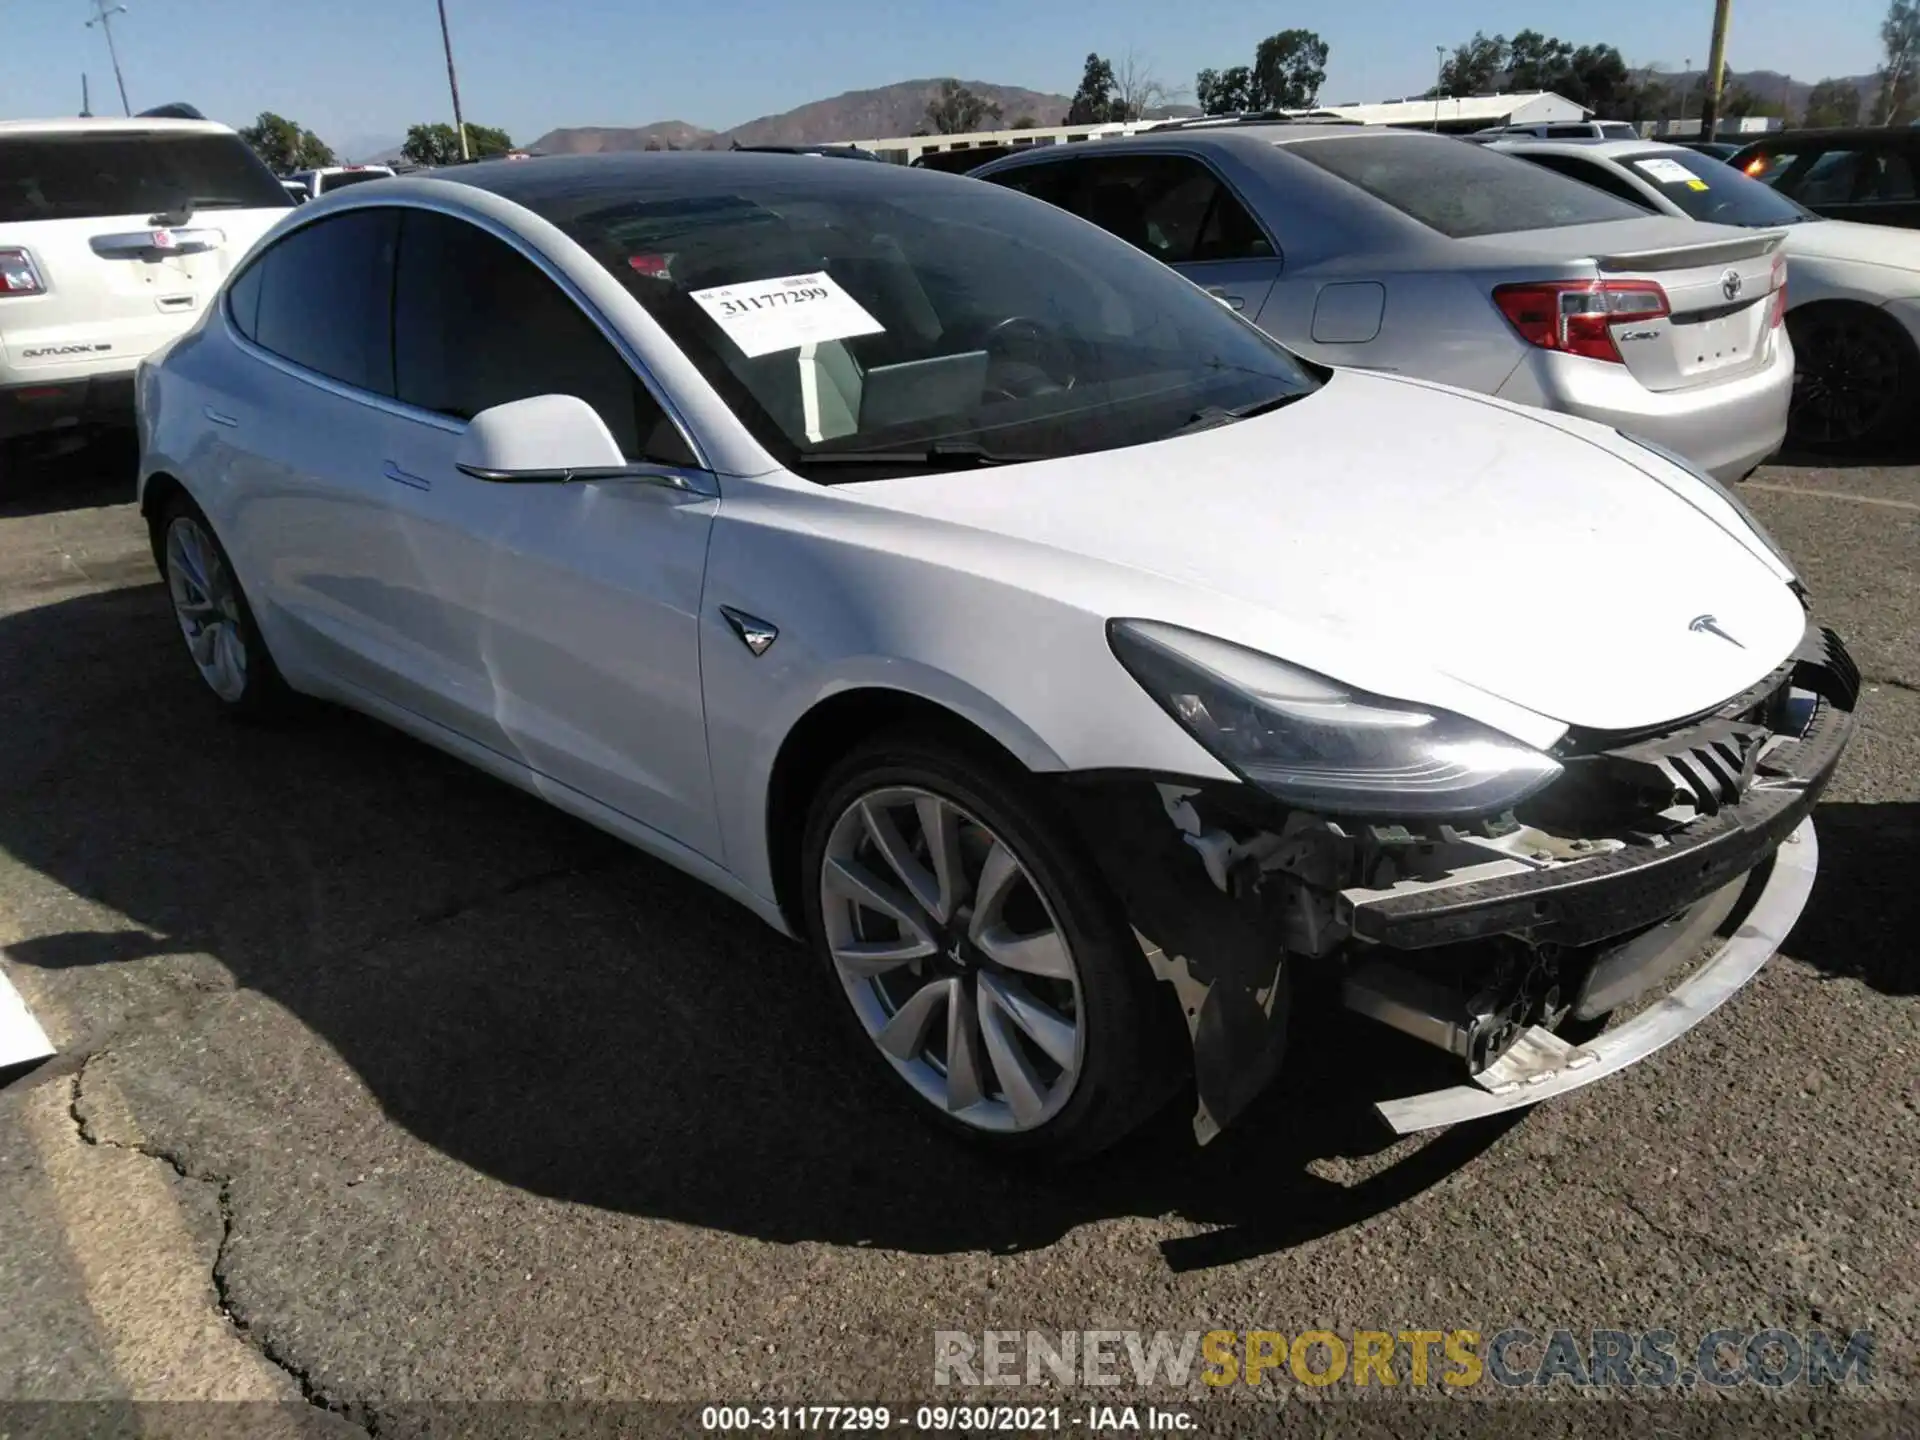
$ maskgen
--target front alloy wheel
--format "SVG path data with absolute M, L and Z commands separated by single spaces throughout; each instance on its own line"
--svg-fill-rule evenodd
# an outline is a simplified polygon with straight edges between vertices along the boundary
M 821 907 L 831 959 L 860 1024 L 900 1075 L 922 1096 L 973 1128 L 998 1132 L 1033 1130 L 1055 1116 L 1071 1097 L 1082 1068 L 1081 987 L 1071 947 L 1033 877 L 1004 839 L 955 802 L 922 788 L 895 786 L 871 790 L 846 807 L 832 828 L 820 877 Z
M 1061 1161 L 1087 1157 L 1123 1139 L 1162 1106 L 1188 1072 L 1179 1063 L 1186 1033 L 1176 1005 L 1151 973 L 1137 939 L 1078 828 L 1068 822 L 1043 780 L 956 728 L 902 728 L 860 741 L 824 778 L 810 802 L 801 841 L 806 929 L 852 1019 L 858 1042 L 935 1122 L 983 1146 Z

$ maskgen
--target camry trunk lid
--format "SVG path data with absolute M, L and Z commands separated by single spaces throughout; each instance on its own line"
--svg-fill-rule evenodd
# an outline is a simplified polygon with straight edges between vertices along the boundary
M 1378 692 L 1441 704 L 1418 678 L 1437 674 L 1541 717 L 1603 731 L 1651 726 L 1698 713 L 1753 684 L 1793 651 L 1806 619 L 1782 573 L 1743 532 L 1735 510 L 1687 473 L 1603 429 L 1418 382 L 1340 371 L 1323 389 L 1273 414 L 1151 444 L 1038 463 L 863 483 L 840 494 L 1044 547 L 1034 558 L 1006 561 L 1026 582 L 1049 573 L 1045 551 L 1089 558 L 1131 572 L 1101 604 L 1139 605 L 1149 576 L 1181 586 L 1180 612 L 1142 615 L 1200 627 Z
M 1516 268 L 1556 261 L 1573 266 L 1628 300 L 1608 328 L 1621 359 L 1638 382 L 1651 391 L 1666 392 L 1722 382 L 1754 372 L 1768 361 L 1767 341 L 1774 317 L 1773 292 L 1786 281 L 1784 264 L 1775 265 L 1786 234 L 1780 230 L 1752 231 L 1659 217 L 1470 239 L 1460 243 L 1513 258 Z M 1640 304 L 1637 298 L 1657 295 L 1659 303 Z M 1526 260 L 1515 251 L 1524 243 Z

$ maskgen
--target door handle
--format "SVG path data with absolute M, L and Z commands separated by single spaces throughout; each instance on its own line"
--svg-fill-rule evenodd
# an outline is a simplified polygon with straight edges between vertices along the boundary
M 217 410 L 211 405 L 203 406 L 203 413 L 206 419 L 213 423 L 226 427 L 237 427 L 240 423 L 238 418 L 226 414 Z
M 426 478 L 407 471 L 389 459 L 384 466 L 384 475 L 388 480 L 419 490 L 426 491 L 431 489 L 431 481 Z
M 1243 297 L 1232 294 L 1220 287 L 1209 287 L 1207 293 L 1226 304 L 1230 308 L 1239 312 L 1245 308 L 1245 301 Z

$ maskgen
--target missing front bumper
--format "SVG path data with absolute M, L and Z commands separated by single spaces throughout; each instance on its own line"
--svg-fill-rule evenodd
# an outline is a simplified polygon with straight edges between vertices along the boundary
M 1501 1060 L 1477 1077 L 1477 1082 L 1381 1103 L 1375 1109 L 1392 1130 L 1402 1135 L 1501 1114 L 1582 1088 L 1641 1061 L 1696 1026 L 1750 980 L 1785 941 L 1810 897 L 1818 861 L 1818 847 L 1812 819 L 1802 819 L 1775 853 L 1754 906 L 1732 936 L 1688 978 L 1643 1013 L 1581 1046 L 1573 1046 L 1539 1027 L 1529 1030 Z

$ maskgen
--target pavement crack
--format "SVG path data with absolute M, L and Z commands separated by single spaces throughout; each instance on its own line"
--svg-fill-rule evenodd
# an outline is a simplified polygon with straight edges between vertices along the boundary
M 1762 1294 L 1772 1294 L 1774 1287 L 1762 1274 L 1750 1254 L 1728 1245 L 1710 1233 L 1679 1230 L 1659 1219 L 1631 1193 L 1615 1192 L 1620 1203 L 1653 1231 L 1675 1245 L 1700 1245 L 1744 1271 Z M 1805 1305 L 1805 1300 L 1783 1294 L 1779 1298 Z
M 1866 675 L 1861 678 L 1864 685 L 1889 687 L 1910 693 L 1920 694 L 1920 683 L 1897 678 Z
M 357 943 L 355 947 L 359 951 L 371 950 L 398 938 L 454 921 L 500 900 L 562 880 L 602 873 L 614 868 L 628 857 L 615 855 L 596 862 L 558 866 L 512 878 L 484 891 L 457 897 Z
M 230 1176 L 206 1173 L 189 1166 L 180 1155 L 162 1146 L 116 1140 L 97 1132 L 89 1123 L 81 1105 L 87 1069 L 104 1051 L 95 1051 L 83 1057 L 72 1073 L 68 1109 L 79 1140 L 87 1146 L 131 1152 L 167 1165 L 181 1179 L 213 1187 L 221 1229 L 210 1273 L 219 1313 L 238 1336 L 268 1362 L 293 1380 L 304 1402 L 376 1437 L 379 1431 L 365 1406 L 333 1401 L 320 1390 L 309 1371 L 256 1330 L 234 1302 L 225 1265 L 234 1232 L 233 1182 Z

